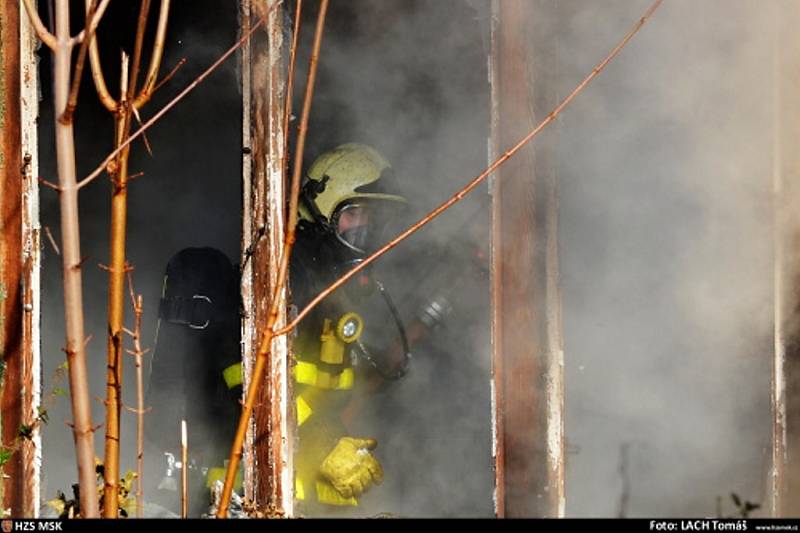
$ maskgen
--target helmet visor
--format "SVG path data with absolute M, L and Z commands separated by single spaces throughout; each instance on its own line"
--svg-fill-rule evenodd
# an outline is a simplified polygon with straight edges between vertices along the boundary
M 361 199 L 347 202 L 338 207 L 334 213 L 332 219 L 333 229 L 338 240 L 348 248 L 357 253 L 363 255 L 372 253 L 385 243 L 390 232 L 395 229 L 396 223 L 401 206 L 391 202 L 376 200 Z

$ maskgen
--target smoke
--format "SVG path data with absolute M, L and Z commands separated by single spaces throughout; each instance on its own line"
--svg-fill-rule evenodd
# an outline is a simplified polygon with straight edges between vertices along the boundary
M 452 195 L 486 165 L 489 91 L 487 65 L 488 3 L 470 4 L 462 1 L 418 0 L 398 2 L 332 2 L 323 43 L 306 160 L 308 164 L 323 151 L 347 141 L 371 144 L 392 162 L 398 187 L 409 201 L 408 221 L 422 215 Z M 485 188 L 455 210 L 381 260 L 375 274 L 388 288 L 407 324 L 414 319 L 418 306 L 443 291 L 462 293 L 445 325 L 413 348 L 409 374 L 380 393 L 364 400 L 367 408 L 348 430 L 359 436 L 378 438 L 377 455 L 387 473 L 384 484 L 364 495 L 361 507 L 349 514 L 372 516 L 381 513 L 397 516 L 492 516 L 492 483 L 488 274 L 470 271 L 470 257 L 463 252 L 472 245 L 489 253 L 488 198 Z M 386 307 L 378 301 L 365 316 L 367 337 L 384 346 L 398 336 Z M 316 13 L 311 9 L 305 17 L 298 78 L 303 81 Z
M 790 2 L 745 0 L 672 0 L 559 120 L 555 155 L 560 186 L 560 241 L 566 362 L 567 514 L 571 516 L 615 516 L 621 500 L 620 449 L 628 445 L 629 515 L 714 515 L 717 497 L 734 493 L 763 504 L 770 431 L 769 382 L 772 347 L 772 55 L 777 23 L 772 10 L 785 14 Z M 490 90 L 487 73 L 489 0 L 332 1 L 322 52 L 306 162 L 344 141 L 370 143 L 390 160 L 415 214 L 423 213 L 451 195 L 486 166 Z M 376 453 L 386 469 L 386 483 L 365 496 L 355 515 L 492 516 L 493 479 L 491 448 L 489 285 L 486 273 L 472 273 L 457 288 L 460 297 L 447 325 L 414 348 L 410 374 L 369 400 L 351 431 L 380 441 Z M 241 117 L 235 66 L 232 62 L 152 131 L 153 160 L 137 145 L 130 168 L 147 173 L 131 187 L 129 254 L 138 290 L 145 293 L 145 339 L 152 339 L 164 267 L 172 254 L 187 246 L 214 246 L 233 258 L 239 257 Z M 489 249 L 488 195 L 485 188 L 379 263 L 378 272 L 408 321 L 426 298 L 448 283 L 464 261 L 463 248 Z M 631 26 L 648 1 L 540 1 L 541 18 L 536 25 L 558 48 L 558 72 L 550 82 L 566 95 Z M 190 60 L 171 85 L 180 88 L 236 39 L 236 12 L 209 1 L 176 6 L 164 70 L 185 56 Z M 70 417 L 67 403 L 54 407 L 44 434 L 44 500 L 75 480 L 70 431 L 59 422 Z M 106 275 L 87 267 L 84 281 L 94 394 L 104 395 Z M 59 349 L 63 338 L 59 259 L 46 249 L 44 279 L 44 384 L 62 359 Z M 111 148 L 112 118 L 93 103 L 89 84 L 83 89 L 78 123 L 81 175 Z M 99 181 L 81 195 L 83 247 L 91 265 L 107 258 L 108 187 Z M 41 148 L 43 176 L 54 176 L 51 103 L 44 65 Z M 297 84 L 301 95 L 315 14 L 311 7 L 305 15 Z M 131 415 L 123 423 L 123 468 L 133 468 L 135 428 Z M 57 199 L 43 189 L 43 223 L 58 231 Z M 375 336 L 394 334 L 386 308 L 373 315 Z M 133 364 L 127 361 L 125 398 L 133 404 Z M 159 458 L 150 453 L 151 476 L 159 475 Z M 103 421 L 101 403 L 94 404 L 95 423 Z M 166 89 L 151 111 L 172 92 Z
M 622 482 L 614 459 L 622 445 L 631 444 L 631 515 L 662 515 L 715 515 L 715 498 L 722 495 L 725 515 L 734 513 L 728 494 L 733 492 L 764 505 L 770 426 L 769 394 L 772 346 L 772 135 L 773 43 L 778 28 L 776 12 L 786 16 L 788 4 L 755 2 L 667 2 L 641 34 L 561 120 L 561 239 L 567 384 L 567 437 L 575 453 L 568 457 L 568 514 L 578 516 L 613 516 L 618 506 Z M 593 50 L 607 50 L 647 2 L 568 2 L 569 21 L 564 27 L 560 84 L 565 90 L 598 60 Z

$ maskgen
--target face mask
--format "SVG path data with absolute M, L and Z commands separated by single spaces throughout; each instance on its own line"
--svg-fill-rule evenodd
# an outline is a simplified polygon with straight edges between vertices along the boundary
M 399 208 L 391 203 L 362 200 L 345 203 L 337 209 L 332 217 L 332 226 L 337 239 L 342 244 L 357 255 L 362 257 L 370 254 L 377 250 L 388 240 L 390 232 L 394 227 L 394 221 Z

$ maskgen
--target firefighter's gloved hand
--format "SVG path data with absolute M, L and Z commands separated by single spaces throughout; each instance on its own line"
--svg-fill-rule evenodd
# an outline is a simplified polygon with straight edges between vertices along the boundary
M 381 465 L 370 452 L 378 445 L 374 439 L 362 439 L 347 437 L 343 437 L 338 442 L 335 448 L 330 452 L 321 465 L 320 471 L 323 477 L 328 480 L 341 495 L 346 498 L 356 497 L 366 491 L 372 483 L 379 484 L 383 481 L 383 471 Z

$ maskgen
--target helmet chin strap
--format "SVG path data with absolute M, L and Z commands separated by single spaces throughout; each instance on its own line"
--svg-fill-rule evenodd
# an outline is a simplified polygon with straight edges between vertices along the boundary
M 314 219 L 315 224 L 327 231 L 331 229 L 330 225 L 317 206 L 315 200 L 317 196 L 325 191 L 330 177 L 326 175 L 319 181 L 308 178 L 306 182 L 302 187 L 300 197 L 304 204 Z

